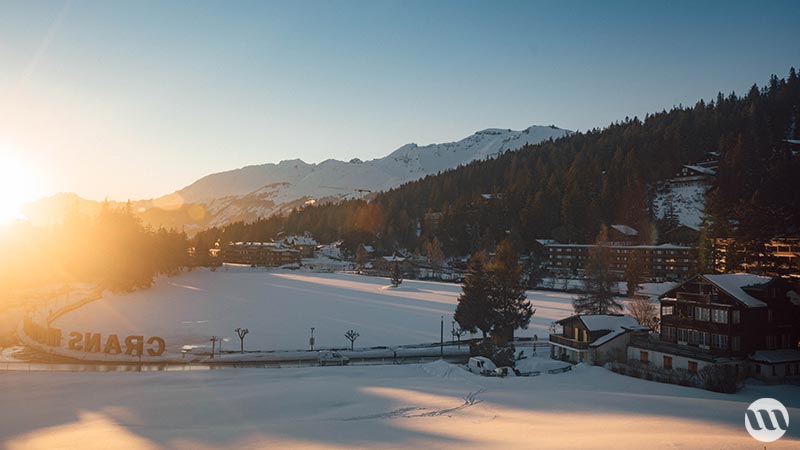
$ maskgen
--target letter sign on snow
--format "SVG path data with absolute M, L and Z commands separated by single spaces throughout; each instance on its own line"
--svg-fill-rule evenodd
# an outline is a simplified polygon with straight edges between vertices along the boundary
M 160 337 L 153 336 L 148 339 L 147 344 L 150 345 L 155 345 L 155 350 L 152 348 L 148 348 L 147 352 L 149 356 L 160 356 L 164 353 L 165 349 L 165 341 Z

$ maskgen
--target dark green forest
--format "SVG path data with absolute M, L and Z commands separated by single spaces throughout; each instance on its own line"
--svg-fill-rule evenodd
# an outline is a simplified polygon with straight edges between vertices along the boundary
M 418 250 L 435 237 L 442 243 L 446 255 L 465 255 L 481 249 L 491 249 L 502 239 L 509 237 L 519 251 L 526 252 L 535 239 L 546 238 L 578 243 L 592 242 L 603 224 L 622 223 L 638 229 L 643 243 L 656 242 L 669 217 L 656 217 L 650 207 L 655 183 L 673 176 L 682 165 L 696 162 L 712 151 L 722 153 L 716 182 L 708 195 L 703 237 L 732 237 L 742 242 L 759 242 L 773 236 L 797 235 L 800 224 L 799 148 L 784 141 L 800 137 L 800 81 L 793 67 L 785 80 L 773 75 L 764 87 L 753 86 L 745 95 L 719 93 L 713 101 L 699 101 L 693 106 L 680 105 L 664 111 L 623 120 L 609 126 L 526 147 L 491 160 L 477 162 L 400 186 L 370 199 L 304 207 L 284 216 L 208 229 L 194 236 L 196 248 L 211 248 L 216 241 L 269 240 L 281 233 L 311 232 L 321 243 L 341 239 L 352 252 L 359 243 L 369 243 L 385 254 L 399 249 Z M 426 226 L 425 215 L 430 212 L 442 212 L 441 221 L 437 228 Z

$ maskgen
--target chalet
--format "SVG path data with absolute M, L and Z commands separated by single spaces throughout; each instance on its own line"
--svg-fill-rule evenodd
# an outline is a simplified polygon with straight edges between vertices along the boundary
M 700 236 L 700 232 L 698 228 L 687 225 L 681 224 L 665 232 L 661 239 L 660 239 L 662 243 L 666 243 L 678 245 L 691 246 L 696 245 Z
M 562 327 L 561 333 L 551 334 L 549 339 L 552 358 L 576 363 L 583 362 L 600 365 L 610 361 L 624 359 L 626 348 L 632 335 L 647 334 L 650 328 L 642 326 L 630 315 L 616 314 L 606 314 L 602 315 L 574 315 L 555 322 Z
M 789 283 L 783 279 L 741 273 L 698 275 L 660 296 L 661 329 L 659 339 L 633 339 L 628 349 L 628 358 L 666 369 L 685 369 L 691 373 L 696 372 L 709 365 L 724 363 L 736 364 L 738 369 L 748 370 L 752 365 L 751 375 L 764 378 L 798 375 L 795 369 L 800 361 L 800 296 Z
M 232 242 L 222 247 L 220 254 L 223 262 L 228 263 L 273 267 L 300 263 L 300 251 L 292 248 L 285 247 L 276 243 L 262 242 Z
M 278 243 L 284 246 L 298 250 L 300 253 L 301 258 L 314 258 L 318 243 L 313 238 L 306 236 L 289 236 L 280 240 Z
M 636 244 L 639 238 L 639 234 L 637 230 L 626 225 L 617 224 L 615 225 L 611 225 L 608 229 L 608 242 L 620 245 L 632 245 Z
M 411 273 L 414 269 L 412 261 L 408 258 L 396 255 L 379 257 L 372 260 L 372 264 L 375 272 L 378 275 L 389 276 L 394 269 L 395 264 L 399 268 L 400 272 L 404 274 Z
M 718 169 L 720 154 L 717 152 L 709 152 L 704 159 L 694 164 L 682 166 L 678 172 L 668 181 L 671 186 L 687 186 L 699 184 L 710 184 L 716 175 Z

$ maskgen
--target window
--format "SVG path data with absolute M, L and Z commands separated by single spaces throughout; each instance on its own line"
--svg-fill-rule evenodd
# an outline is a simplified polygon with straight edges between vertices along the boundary
M 761 374 L 761 366 L 760 364 L 756 364 L 755 369 L 756 374 Z
M 712 334 L 711 337 L 711 346 L 715 348 L 724 349 L 728 348 L 728 335 Z
M 663 365 L 664 369 L 671 370 L 672 368 L 672 357 L 668 356 L 663 356 Z
M 683 342 L 685 343 L 689 341 L 689 333 L 687 329 L 679 329 L 681 328 L 677 329 L 677 339 L 679 342 Z
M 773 311 L 770 309 L 768 309 L 768 322 L 773 322 Z
M 694 318 L 695 320 L 704 321 L 709 321 L 709 309 L 707 308 L 699 307 L 695 306 L 694 309 Z
M 716 309 L 712 310 L 712 322 L 719 323 L 728 323 L 728 311 L 726 310 L 721 310 Z
M 643 363 L 649 363 L 649 356 L 648 352 L 644 351 L 640 351 L 640 361 Z
M 693 361 L 689 361 L 688 364 L 688 372 L 692 374 L 696 374 L 697 372 L 698 367 L 697 366 L 697 362 Z
M 740 311 L 738 310 L 733 310 L 731 313 L 731 321 L 733 324 L 737 324 L 740 323 Z
M 661 328 L 662 334 L 662 339 L 666 341 L 673 342 L 676 340 L 676 330 L 674 327 L 666 326 L 665 326 Z
M 673 315 L 673 308 L 675 308 L 671 305 L 669 306 L 662 306 L 661 311 L 661 315 L 664 316 Z
M 740 351 L 741 347 L 740 341 L 740 337 L 738 336 L 733 336 L 731 340 L 731 347 L 733 351 Z
M 777 339 L 775 335 L 770 335 L 766 336 L 766 344 L 767 348 L 771 350 L 777 348 Z
M 777 375 L 777 366 L 773 365 L 771 366 L 772 368 L 772 375 L 775 376 Z

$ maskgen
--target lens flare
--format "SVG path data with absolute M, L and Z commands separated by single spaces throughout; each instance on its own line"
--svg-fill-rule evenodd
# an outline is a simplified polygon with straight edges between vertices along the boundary
M 38 184 L 34 173 L 16 157 L 9 153 L 0 152 L 0 225 L 7 225 L 13 221 L 26 219 L 21 210 L 25 203 L 35 200 L 38 196 Z

